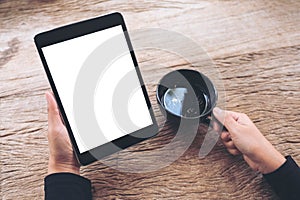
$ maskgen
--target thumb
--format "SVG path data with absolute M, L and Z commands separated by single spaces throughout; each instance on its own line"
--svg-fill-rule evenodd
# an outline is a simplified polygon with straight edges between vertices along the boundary
M 45 94 L 48 106 L 48 123 L 49 127 L 55 127 L 61 125 L 62 123 L 60 116 L 60 113 L 55 99 L 52 93 L 48 92 L 45 93 L 47 94 Z
M 226 111 L 221 109 L 217 107 L 215 109 L 214 107 L 213 113 L 217 120 L 223 124 L 227 129 L 230 132 L 235 132 L 233 131 L 238 124 L 236 120 L 237 120 L 237 117 L 234 112 Z

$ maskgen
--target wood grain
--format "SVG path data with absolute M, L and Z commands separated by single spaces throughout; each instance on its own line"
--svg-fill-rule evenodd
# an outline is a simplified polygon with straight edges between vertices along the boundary
M 291 155 L 300 164 L 300 112 L 299 108 L 300 96 L 300 27 L 299 0 L 289 0 L 271 1 L 263 0 L 252 1 L 222 0 L 204 1 L 188 0 L 183 2 L 171 0 L 167 1 L 87 1 L 33 0 L 15 1 L 1 0 L 0 5 L 0 161 L 1 178 L 0 195 L 1 199 L 43 199 L 43 179 L 46 175 L 48 148 L 46 134 L 47 128 L 45 92 L 50 89 L 33 42 L 34 35 L 42 31 L 73 22 L 117 11 L 123 14 L 130 31 L 143 28 L 159 28 L 175 31 L 192 39 L 203 48 L 212 62 L 224 87 L 222 91 L 223 105 L 228 109 L 247 113 L 276 148 L 285 155 Z M 221 143 L 217 144 L 211 153 L 204 159 L 198 159 L 198 153 L 204 137 L 206 127 L 201 125 L 192 144 L 184 154 L 172 164 L 160 169 L 143 173 L 124 172 L 124 168 L 134 169 L 135 165 L 154 166 L 166 159 L 155 155 L 141 161 L 137 157 L 143 155 L 149 155 L 156 149 L 162 148 L 174 138 L 174 127 L 168 123 L 156 137 L 109 157 L 105 160 L 82 168 L 82 175 L 92 180 L 94 191 L 94 199 L 277 199 L 275 195 L 260 174 L 252 171 L 241 158 L 230 156 Z M 136 52 L 154 110 L 160 124 L 164 124 L 164 119 L 158 108 L 155 98 L 156 84 L 165 73 L 180 68 L 191 68 L 191 63 L 173 54 L 157 50 L 149 50 Z M 179 149 L 185 142 L 182 137 L 176 144 Z M 109 163 L 111 167 L 105 166 Z

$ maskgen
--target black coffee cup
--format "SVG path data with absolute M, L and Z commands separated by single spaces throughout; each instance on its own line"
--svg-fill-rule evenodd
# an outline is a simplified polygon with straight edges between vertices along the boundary
M 173 71 L 165 75 L 160 81 L 157 87 L 156 93 L 156 97 L 162 111 L 162 113 L 166 113 L 167 120 L 176 121 L 183 119 L 188 120 L 199 120 L 199 122 L 206 122 L 208 118 L 211 114 L 213 109 L 216 105 L 218 97 L 217 91 L 211 80 L 203 74 L 197 71 L 193 70 L 183 69 Z

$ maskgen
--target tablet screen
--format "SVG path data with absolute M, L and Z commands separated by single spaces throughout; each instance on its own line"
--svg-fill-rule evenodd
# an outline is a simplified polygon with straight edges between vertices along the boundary
M 123 35 L 120 45 L 124 45 L 128 46 L 121 25 L 114 27 L 99 31 L 75 38 L 43 47 L 42 48 L 43 53 L 63 106 L 71 128 L 78 147 L 80 152 L 83 153 L 108 142 L 119 138 L 130 133 L 146 127 L 152 125 L 153 123 L 137 74 L 132 80 L 136 86 L 136 90 L 132 92 L 129 99 L 120 97 L 120 101 L 124 101 L 128 102 L 127 106 L 129 118 L 135 126 L 126 131 L 116 122 L 112 112 L 113 108 L 113 93 L 119 82 L 126 74 L 136 69 L 128 48 L 128 53 L 124 54 L 111 62 L 109 66 L 99 66 L 103 72 L 101 77 L 98 81 L 94 96 L 94 111 L 98 125 L 101 129 L 101 133 L 94 132 L 90 133 L 88 128 L 84 131 L 79 132 L 76 126 L 73 107 L 74 99 L 73 99 L 76 80 L 83 64 L 90 54 L 100 45 L 114 36 L 121 34 Z M 89 131 L 89 140 L 83 138 L 81 134 L 86 134 Z M 107 56 L 104 54 L 97 56 L 101 59 Z M 101 134 L 105 135 L 105 141 L 101 135 Z M 117 45 L 112 48 L 118 48 Z M 132 90 L 131 86 L 128 90 Z

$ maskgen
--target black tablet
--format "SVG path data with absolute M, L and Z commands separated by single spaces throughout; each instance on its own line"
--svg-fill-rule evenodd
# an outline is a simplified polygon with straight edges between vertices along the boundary
M 90 163 L 154 136 L 158 130 L 149 99 L 143 82 L 122 15 L 118 13 L 111 14 L 76 23 L 58 28 L 36 35 L 34 39 L 41 59 L 67 129 L 75 152 L 79 161 L 82 165 L 86 165 Z

